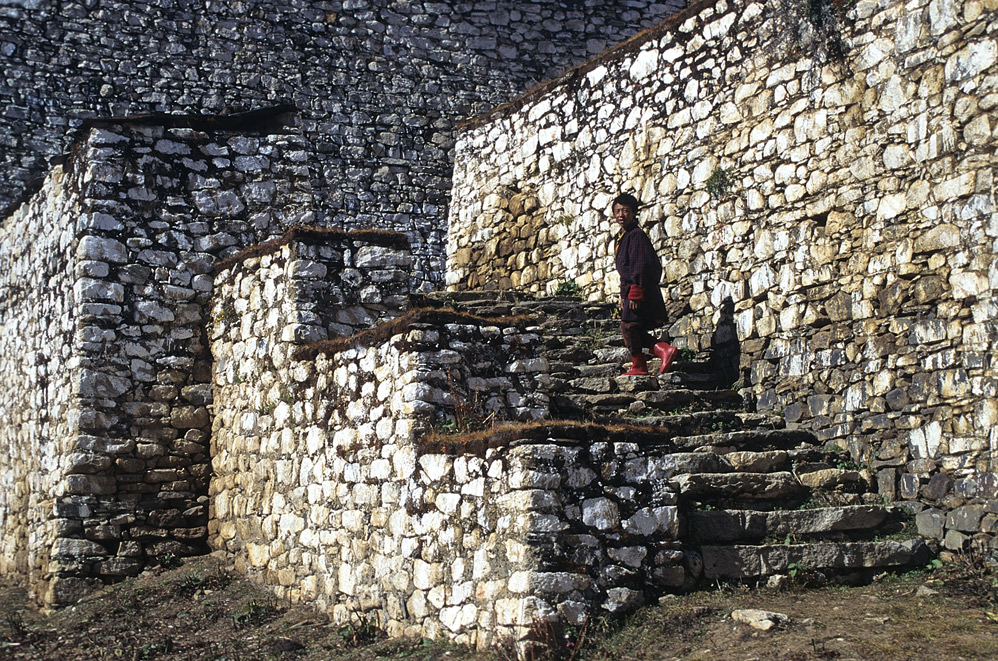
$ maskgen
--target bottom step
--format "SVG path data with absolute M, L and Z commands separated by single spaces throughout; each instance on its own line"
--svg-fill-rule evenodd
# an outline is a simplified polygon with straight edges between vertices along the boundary
M 920 538 L 901 541 L 858 542 L 800 544 L 796 545 L 730 546 L 705 546 L 701 548 L 704 576 L 707 580 L 726 579 L 755 579 L 788 572 L 794 569 L 837 572 L 873 568 L 890 568 L 921 565 L 929 562 L 929 549 Z

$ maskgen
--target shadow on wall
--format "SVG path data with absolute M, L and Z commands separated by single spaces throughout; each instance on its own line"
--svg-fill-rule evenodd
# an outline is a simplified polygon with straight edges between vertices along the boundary
M 740 348 L 734 316 L 734 301 L 729 295 L 722 301 L 716 327 L 711 339 L 711 362 L 712 370 L 720 382 L 727 385 L 734 384 L 739 378 L 740 356 Z

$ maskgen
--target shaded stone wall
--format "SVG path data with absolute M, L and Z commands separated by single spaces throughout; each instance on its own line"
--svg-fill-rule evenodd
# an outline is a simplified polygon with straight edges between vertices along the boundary
M 782 412 L 788 421 L 812 429 L 827 442 L 849 448 L 858 462 L 875 470 L 884 498 L 918 500 L 929 506 L 922 518 L 939 524 L 924 530 L 955 548 L 994 526 L 996 417 L 998 315 L 995 246 L 998 230 L 993 183 L 998 45 L 998 9 L 993 2 L 856 3 L 835 29 L 823 33 L 804 15 L 782 14 L 773 3 L 701 3 L 618 49 L 469 126 L 459 136 L 448 246 L 448 284 L 456 288 L 494 284 L 551 292 L 564 282 L 577 284 L 589 298 L 614 297 L 618 280 L 612 264 L 614 226 L 608 205 L 618 190 L 633 192 L 645 203 L 638 217 L 660 252 L 664 268 L 663 290 L 672 315 L 669 333 L 679 345 L 712 353 L 760 410 Z M 841 61 L 827 57 L 838 43 L 846 53 Z
M 440 281 L 454 121 L 493 107 L 661 19 L 685 3 L 679 1 L 623 0 L 556 3 L 539 0 L 511 2 L 413 2 L 398 0 L 251 1 L 236 3 L 208 1 L 8 0 L 0 4 L 0 173 L 0 209 L 17 196 L 27 182 L 47 172 L 47 158 L 61 153 L 68 133 L 87 117 L 162 112 L 216 115 L 290 101 L 301 111 L 321 221 L 335 227 L 374 227 L 408 232 L 417 252 L 417 281 Z
M 66 473 L 90 463 L 90 455 L 72 443 L 79 427 L 80 412 L 76 394 L 79 388 L 79 368 L 73 356 L 81 340 L 74 323 L 80 311 L 73 274 L 80 237 L 61 220 L 75 214 L 82 171 L 68 173 L 58 166 L 48 177 L 37 195 L 0 228 L 0 299 L 5 304 L 0 320 L 0 371 L 4 396 L 0 400 L 0 451 L 3 457 L 0 479 L 0 573 L 6 576 L 16 575 L 36 586 L 37 594 L 48 593 L 46 573 L 58 567 L 49 561 L 55 537 L 81 531 L 81 521 L 90 514 L 86 502 L 73 503 Z M 86 540 L 64 540 L 57 553 L 75 544 L 86 546 Z
M 5 502 L 3 537 L 17 541 L 15 566 L 24 571 L 25 556 L 34 556 L 30 569 L 45 568 L 53 579 L 48 589 L 29 575 L 30 587 L 49 603 L 71 603 L 96 584 L 132 575 L 164 556 L 200 553 L 206 549 L 209 409 L 211 401 L 210 362 L 204 330 L 212 287 L 212 267 L 217 259 L 312 217 L 311 190 L 298 155 L 303 153 L 302 135 L 274 117 L 258 117 L 260 128 L 234 132 L 201 120 L 171 119 L 172 125 L 133 123 L 93 127 L 40 192 L 3 223 L 5 354 L 11 369 L 3 369 L 3 453 L 12 459 L 2 473 L 13 497 Z

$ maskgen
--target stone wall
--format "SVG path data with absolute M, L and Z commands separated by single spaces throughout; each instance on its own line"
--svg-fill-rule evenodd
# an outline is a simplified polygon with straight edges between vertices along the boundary
M 73 442 L 81 413 L 74 393 L 78 388 L 75 323 L 78 312 L 72 274 L 80 241 L 73 228 L 60 220 L 71 216 L 78 201 L 71 192 L 80 188 L 81 171 L 68 173 L 59 166 L 48 176 L 39 193 L 0 228 L 0 298 L 5 304 L 0 320 L 0 372 L 4 396 L 0 400 L 0 449 L 4 458 L 0 481 L 0 571 L 5 576 L 16 575 L 35 586 L 39 595 L 47 592 L 46 573 L 51 570 L 49 552 L 57 536 L 68 537 L 81 530 L 81 521 L 89 515 L 86 503 L 64 502 L 68 491 L 67 472 L 88 460 Z M 87 541 L 66 539 L 61 544 L 86 546 Z
M 293 103 L 302 114 L 313 185 L 320 203 L 320 221 L 335 227 L 392 229 L 409 233 L 417 253 L 417 281 L 440 281 L 454 121 L 493 107 L 661 19 L 685 3 L 675 0 L 446 2 L 411 2 L 404 0 L 247 1 L 236 3 L 208 1 L 2 0 L 0 10 L 0 209 L 16 198 L 26 183 L 48 171 L 47 158 L 61 154 L 68 135 L 84 118 L 158 112 L 215 115 L 250 110 L 280 102 Z
M 647 590 L 681 586 L 688 581 L 682 550 L 668 546 L 678 535 L 676 496 L 666 483 L 681 463 L 664 446 L 643 448 L 609 432 L 605 442 L 591 443 L 593 430 L 580 426 L 501 426 L 548 418 L 548 365 L 537 353 L 543 338 L 517 318 L 487 320 L 440 310 L 415 310 L 393 319 L 371 302 L 391 299 L 407 281 L 404 252 L 385 244 L 388 235 L 340 234 L 310 230 L 227 261 L 218 272 L 212 314 L 212 352 L 215 359 L 210 534 L 211 547 L 233 554 L 237 568 L 270 587 L 283 601 L 315 603 L 339 622 L 370 621 L 392 635 L 445 637 L 480 646 L 529 638 L 539 622 L 582 624 L 594 609 L 622 612 L 643 602 Z M 337 338 L 342 309 L 382 324 Z M 323 279 L 342 293 L 339 302 L 314 307 Z
M 209 409 L 211 401 L 210 364 L 204 330 L 212 287 L 212 267 L 217 259 L 312 218 L 311 191 L 303 161 L 303 141 L 290 116 L 261 116 L 242 119 L 239 132 L 209 120 L 175 117 L 160 123 L 103 124 L 90 129 L 64 165 L 56 168 L 41 190 L 3 223 L 3 392 L 4 421 L 0 437 L 5 457 L 2 516 L 6 568 L 18 571 L 48 603 L 73 602 L 94 585 L 132 575 L 165 556 L 200 553 L 206 549 Z M 53 579 L 47 588 L 41 577 Z
M 995 472 L 998 311 L 995 247 L 998 231 L 993 180 L 998 82 L 998 5 L 993 1 L 924 0 L 913 2 L 858 2 L 838 19 L 828 6 L 823 22 L 781 9 L 781 3 L 700 2 L 659 27 L 463 129 L 459 136 L 448 248 L 450 287 L 509 286 L 550 293 L 562 283 L 575 283 L 590 299 L 616 296 L 610 200 L 623 189 L 645 202 L 638 217 L 659 251 L 664 265 L 663 292 L 673 315 L 669 332 L 679 346 L 735 358 L 743 392 L 760 410 L 779 412 L 832 444 L 848 447 L 858 462 L 876 471 L 883 497 L 924 502 L 923 530 L 961 548 L 972 534 L 992 531 L 998 486 Z

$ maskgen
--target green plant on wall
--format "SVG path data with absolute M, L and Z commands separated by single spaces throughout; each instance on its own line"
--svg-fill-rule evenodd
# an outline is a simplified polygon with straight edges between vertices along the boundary
M 555 295 L 560 296 L 577 296 L 579 293 L 579 288 L 578 284 L 571 280 L 567 280 L 560 283 L 555 291 Z
M 724 196 L 728 191 L 732 185 L 732 181 L 727 170 L 718 167 L 713 170 L 710 176 L 706 181 L 706 188 L 711 197 L 716 199 Z
M 845 9 L 852 4 L 852 0 L 778 0 L 768 4 L 773 12 L 773 45 L 787 61 L 810 59 L 810 68 L 806 73 L 804 81 L 808 88 L 815 87 L 820 78 L 820 67 L 829 64 L 836 64 L 842 61 L 846 50 L 846 44 L 842 36 L 842 30 L 846 22 Z

